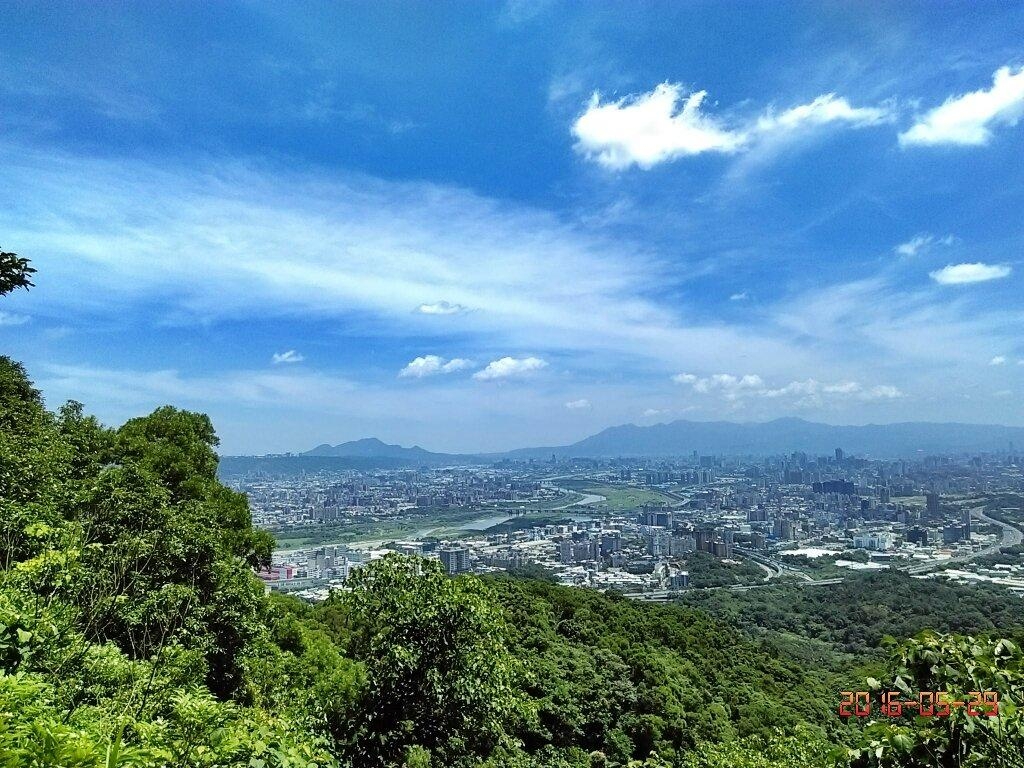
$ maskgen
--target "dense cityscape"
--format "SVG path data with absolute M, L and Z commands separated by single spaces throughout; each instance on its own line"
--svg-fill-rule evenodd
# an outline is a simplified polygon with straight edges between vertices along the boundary
M 1011 445 L 1009 452 L 971 456 L 930 456 L 915 460 L 879 461 L 848 455 L 839 447 L 829 456 L 790 455 L 761 458 L 694 455 L 682 460 L 579 459 L 497 463 L 491 466 L 360 471 L 344 470 L 274 477 L 255 471 L 229 481 L 249 497 L 256 524 L 276 533 L 281 543 L 272 567 L 260 574 L 269 588 L 323 600 L 331 587 L 342 587 L 351 570 L 393 551 L 439 559 L 450 574 L 538 569 L 561 584 L 615 590 L 639 599 L 665 600 L 684 589 L 723 588 L 746 590 L 779 579 L 826 587 L 853 571 L 894 568 L 927 578 L 992 582 L 1024 597 L 1024 558 L 993 564 L 992 553 L 1021 544 L 1021 534 L 1013 525 L 1024 519 L 1024 474 Z

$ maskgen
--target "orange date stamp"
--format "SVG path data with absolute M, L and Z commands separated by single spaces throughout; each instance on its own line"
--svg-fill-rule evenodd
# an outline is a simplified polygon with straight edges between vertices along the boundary
M 963 709 L 968 716 L 989 717 L 999 715 L 999 693 L 995 691 L 970 691 L 965 698 L 956 698 L 947 691 L 921 691 L 915 696 L 903 697 L 899 691 L 885 691 L 876 697 L 867 691 L 842 691 L 838 712 L 840 717 L 868 717 L 872 714 L 874 701 L 879 703 L 878 712 L 884 716 L 895 718 L 906 716 L 937 717 L 950 717 L 956 710 Z

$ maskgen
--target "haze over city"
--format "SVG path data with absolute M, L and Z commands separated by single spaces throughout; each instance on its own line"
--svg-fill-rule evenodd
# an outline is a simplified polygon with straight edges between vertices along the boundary
M 717 419 L 744 422 L 792 416 L 834 424 L 945 421 L 1023 425 L 1024 342 L 1021 274 L 1024 71 L 1020 44 L 1024 7 L 987 4 L 983 16 L 956 4 L 827 4 L 576 4 L 523 1 L 497 4 L 307 6 L 301 15 L 262 3 L 195 6 L 185 15 L 151 4 L 62 6 L 15 4 L 4 7 L 0 37 L 0 246 L 29 255 L 39 271 L 34 290 L 9 297 L 0 313 L 0 337 L 8 354 L 25 363 L 52 408 L 73 397 L 110 424 L 168 402 L 211 414 L 226 454 L 296 451 L 368 436 L 438 451 L 474 452 L 571 443 L 615 424 Z

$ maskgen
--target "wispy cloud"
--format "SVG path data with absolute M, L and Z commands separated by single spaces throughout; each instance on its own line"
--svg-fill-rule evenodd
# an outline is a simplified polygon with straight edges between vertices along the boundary
M 522 377 L 547 367 L 547 362 L 537 357 L 515 358 L 507 356 L 490 362 L 484 369 L 474 374 L 472 378 L 482 381 Z
M 455 358 L 448 360 L 443 357 L 435 355 L 427 355 L 416 358 L 402 368 L 398 375 L 403 378 L 422 378 L 435 375 L 453 373 L 470 368 L 474 365 L 471 360 L 460 358 Z
M 742 292 L 734 293 L 729 297 L 730 301 L 746 301 L 749 297 L 747 291 Z
M 929 273 L 931 278 L 936 282 L 943 285 L 960 285 L 984 282 L 1008 277 L 1012 272 L 1012 267 L 1005 265 L 991 265 L 978 262 L 948 265 L 938 270 Z
M 899 256 L 913 257 L 926 250 L 933 245 L 952 245 L 955 241 L 954 235 L 948 235 L 944 237 L 938 238 L 930 234 L 920 234 L 896 246 L 894 250 Z
M 0 311 L 0 326 L 15 326 L 22 325 L 30 321 L 30 317 L 26 315 L 11 313 L 3 311 Z
M 487 341 L 485 345 L 592 354 L 601 351 L 676 367 L 683 349 L 690 365 L 716 366 L 741 353 L 763 368 L 803 362 L 805 354 L 784 337 L 752 325 L 725 325 L 658 297 L 650 286 L 670 287 L 687 272 L 629 241 L 569 223 L 547 212 L 434 184 L 388 182 L 362 176 L 325 177 L 226 161 L 182 169 L 175 164 L 96 160 L 34 152 L 0 145 L 0 189 L 19 190 L 16 201 L 0 193 L 0 225 L 49 275 L 48 311 L 104 313 L 162 305 L 163 312 L 195 322 L 297 316 L 334 321 L 336 332 L 344 333 L 349 319 L 361 330 L 370 321 L 377 332 L 399 336 L 437 330 L 420 324 L 435 318 L 430 309 L 472 308 L 460 315 L 460 334 Z
M 832 124 L 856 128 L 874 125 L 890 119 L 890 111 L 884 107 L 852 107 L 846 99 L 830 94 L 821 95 L 808 103 L 777 112 L 770 109 L 754 120 L 733 126 L 702 111 L 707 91 L 688 92 L 681 84 L 665 82 L 657 86 L 650 92 L 602 103 L 600 95 L 595 93 L 571 129 L 577 140 L 576 149 L 585 156 L 612 170 L 621 170 L 636 166 L 646 169 L 670 160 L 711 152 L 729 154 L 747 150 L 761 142 Z
M 439 301 L 437 302 L 420 304 L 416 311 L 421 314 L 430 315 L 451 315 L 460 314 L 466 312 L 467 308 L 461 305 L 445 301 Z
M 565 407 L 570 410 L 583 410 L 592 408 L 589 400 L 585 398 L 572 400 L 565 403 Z
M 294 364 L 304 361 L 304 356 L 295 350 L 288 350 L 281 353 L 274 353 L 272 357 L 272 362 L 275 364 Z
M 908 130 L 900 134 L 899 141 L 903 146 L 948 144 L 970 146 L 986 145 L 991 138 L 993 126 L 1015 126 L 1024 113 L 1024 66 L 1014 70 L 1009 67 L 1002 67 L 994 73 L 992 87 L 949 98 L 942 105 L 927 112 Z

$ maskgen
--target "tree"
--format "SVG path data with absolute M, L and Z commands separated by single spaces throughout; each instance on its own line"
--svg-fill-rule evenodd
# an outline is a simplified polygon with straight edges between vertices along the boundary
M 19 288 L 27 289 L 34 286 L 29 277 L 37 271 L 30 266 L 29 260 L 14 253 L 0 252 L 0 296 L 8 294 Z
M 358 569 L 350 576 L 347 593 L 333 596 L 325 610 L 342 612 L 349 631 L 348 654 L 364 664 L 367 680 L 359 701 L 353 732 L 334 732 L 355 766 L 381 766 L 402 763 L 415 746 L 429 751 L 441 766 L 473 765 L 506 739 L 506 727 L 521 711 L 522 704 L 515 687 L 519 667 L 507 648 L 503 616 L 488 587 L 475 577 L 448 578 L 439 562 L 392 554 Z
M 1021 768 L 1024 764 L 1024 711 L 1019 707 L 1024 695 L 1024 655 L 1016 644 L 1008 640 L 943 634 L 927 631 L 912 640 L 893 646 L 886 682 L 868 678 L 868 687 L 880 694 L 884 691 L 897 692 L 898 701 L 915 701 L 916 707 L 901 707 L 901 712 L 890 711 L 867 726 L 854 765 L 858 768 L 966 768 L 985 766 L 996 768 Z M 933 716 L 922 716 L 921 692 L 936 694 L 927 705 L 935 709 Z M 962 707 L 950 702 L 967 702 Z

